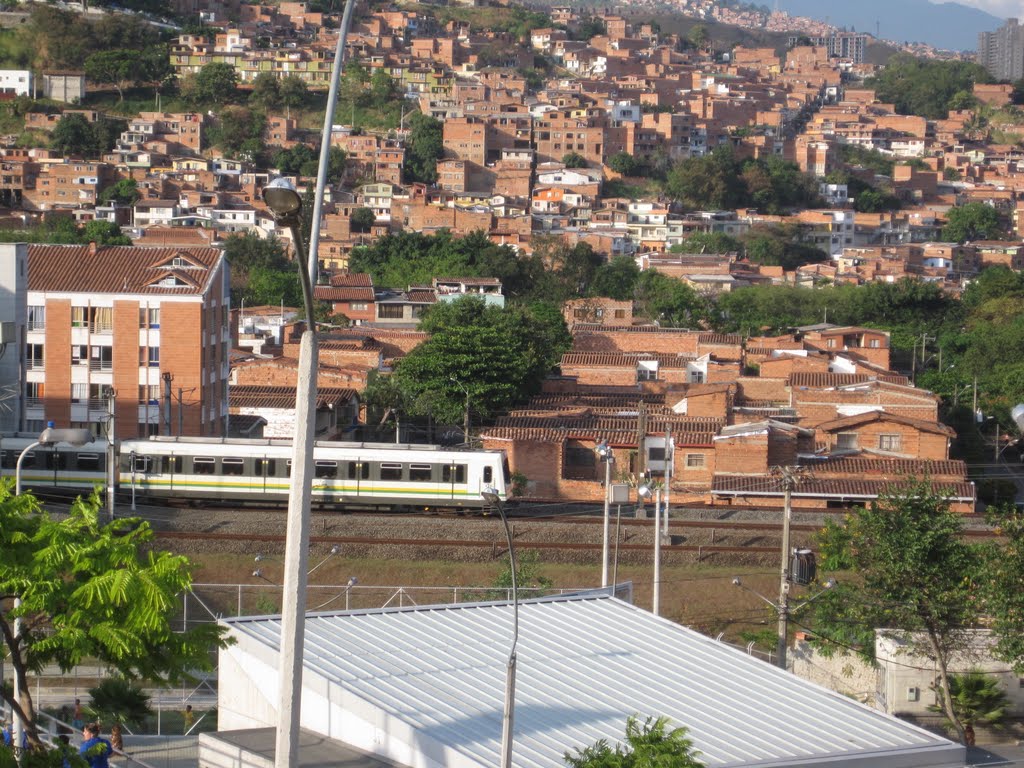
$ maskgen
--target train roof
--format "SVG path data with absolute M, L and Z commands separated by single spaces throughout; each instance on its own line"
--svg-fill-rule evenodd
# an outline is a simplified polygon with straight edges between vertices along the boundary
M 191 437 L 152 436 L 147 438 L 121 440 L 122 446 L 131 446 L 136 447 L 140 444 L 165 445 L 180 445 L 190 447 L 208 446 L 267 447 L 291 447 L 293 440 L 281 438 L 227 438 L 211 437 L 207 438 Z M 428 444 L 392 443 L 341 441 L 315 441 L 314 446 L 318 448 L 397 452 L 395 451 L 475 454 L 484 453 L 497 454 L 503 452 L 493 449 L 474 449 L 463 446 L 450 447 Z

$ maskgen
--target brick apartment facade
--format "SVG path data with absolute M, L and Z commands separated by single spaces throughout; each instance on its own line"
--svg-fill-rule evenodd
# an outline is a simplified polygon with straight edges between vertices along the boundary
M 86 427 L 98 435 L 105 434 L 108 391 L 114 389 L 117 438 L 132 438 L 155 434 L 179 434 L 200 436 L 224 434 L 227 417 L 230 334 L 229 270 L 220 250 L 209 248 L 96 247 L 90 246 L 29 246 L 29 280 L 27 301 L 31 318 L 27 332 L 25 387 L 27 429 L 38 432 L 52 419 L 58 427 Z M 168 374 L 172 398 L 169 424 L 165 413 Z

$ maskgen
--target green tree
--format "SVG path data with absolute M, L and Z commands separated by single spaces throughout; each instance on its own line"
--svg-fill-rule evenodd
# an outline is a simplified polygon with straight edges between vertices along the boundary
M 632 176 L 636 175 L 640 168 L 640 164 L 634 156 L 624 151 L 621 151 L 611 156 L 607 162 L 608 167 L 615 172 L 627 176 Z
M 704 253 L 721 254 L 739 252 L 741 248 L 741 243 L 733 237 L 720 232 L 696 232 L 681 243 L 672 247 L 670 252 L 679 253 L 700 254 Z
M 668 718 L 648 718 L 642 725 L 636 715 L 627 719 L 625 745 L 617 744 L 614 750 L 604 738 L 593 745 L 583 748 L 576 748 L 575 754 L 568 752 L 564 753 L 564 760 L 570 768 L 653 768 L 657 766 L 676 768 L 703 768 L 703 763 L 698 760 L 699 753 L 693 749 L 693 741 L 686 736 L 687 730 L 682 727 L 668 730 Z
M 415 113 L 409 119 L 409 133 L 406 143 L 405 168 L 405 176 L 408 181 L 416 181 L 432 184 L 437 180 L 436 162 L 444 155 L 442 122 L 421 113 Z
M 371 208 L 360 207 L 354 210 L 350 217 L 350 225 L 353 232 L 364 233 L 369 232 L 376 220 L 375 214 Z
M 105 724 L 118 723 L 135 727 L 141 727 L 153 712 L 149 704 L 150 698 L 141 687 L 122 677 L 115 676 L 105 678 L 96 686 L 89 689 L 90 700 L 89 711 L 94 719 Z
M 281 105 L 289 108 L 296 109 L 303 106 L 309 98 L 309 90 L 305 81 L 297 75 L 289 75 L 280 81 L 279 87 L 280 101 Z
M 692 327 L 699 324 L 709 314 L 706 301 L 691 288 L 680 280 L 669 277 L 653 270 L 646 270 L 640 274 L 636 290 L 637 306 L 641 314 L 653 322 L 669 327 Z
M 370 77 L 369 90 L 373 106 L 379 107 L 383 106 L 393 100 L 401 97 L 396 83 L 385 68 L 377 68 Z
M 132 178 L 126 178 L 120 180 L 113 184 L 106 187 L 99 195 L 99 202 L 107 204 L 114 202 L 124 205 L 132 205 L 140 199 L 140 195 L 136 180 Z
M 665 189 L 667 194 L 691 209 L 734 209 L 743 203 L 746 192 L 741 174 L 741 168 L 730 146 L 720 146 L 706 156 L 686 159 L 676 164 L 668 175 Z
M 990 620 L 996 639 L 995 653 L 996 657 L 1010 664 L 1018 675 L 1024 673 L 1024 590 L 1020 589 L 1021 575 L 1024 571 L 1024 515 L 1014 506 L 1001 509 L 993 509 L 989 514 L 989 522 L 995 524 L 995 530 L 1003 536 L 1002 540 L 989 543 L 984 550 L 984 577 L 982 581 L 982 593 L 984 597 L 984 609 Z
M 220 110 L 217 116 L 217 122 L 210 131 L 210 139 L 213 144 L 230 156 L 252 160 L 263 152 L 262 136 L 267 121 L 262 113 L 240 106 L 229 106 Z
M 964 103 L 962 94 L 971 94 L 974 83 L 988 83 L 993 81 L 988 73 L 978 64 L 960 61 L 942 61 L 934 59 L 925 59 L 902 53 L 891 57 L 878 75 L 866 81 L 866 85 L 875 89 L 876 96 L 882 102 L 894 104 L 898 113 L 917 115 L 932 119 L 945 119 L 950 109 Z
M 347 156 L 344 150 L 337 147 L 331 146 L 329 149 L 327 178 L 330 183 L 338 184 L 342 181 L 346 168 Z
M 191 678 L 194 672 L 212 669 L 211 651 L 225 646 L 224 628 L 205 622 L 183 632 L 173 631 L 171 624 L 180 593 L 190 592 L 192 582 L 187 558 L 152 548 L 153 533 L 147 522 L 137 519 L 120 519 L 107 524 L 100 523 L 98 497 L 73 502 L 66 519 L 52 519 L 31 495 L 12 496 L 9 486 L 0 486 L 0 593 L 6 598 L 0 605 L 0 630 L 13 674 L 19 683 L 20 697 L 16 700 L 10 687 L 0 688 L 0 696 L 25 724 L 30 744 L 40 745 L 36 705 L 27 673 L 54 664 L 66 673 L 89 658 L 118 671 L 123 678 L 157 684 L 174 684 Z M 14 634 L 14 619 L 21 619 L 21 633 Z
M 610 261 L 602 265 L 595 271 L 588 290 L 590 296 L 611 298 L 617 300 L 628 300 L 633 298 L 636 285 L 641 273 L 634 259 L 628 256 L 622 255 L 614 258 Z
M 909 652 L 932 660 L 936 666 L 940 707 L 963 742 L 964 726 L 952 703 L 949 667 L 951 656 L 968 642 L 968 629 L 977 617 L 977 603 L 972 599 L 979 574 L 979 552 L 964 540 L 962 516 L 952 511 L 944 493 L 921 480 L 902 489 L 880 496 L 878 501 L 847 516 L 843 524 L 828 522 L 819 540 L 825 569 L 851 571 L 857 575 L 825 594 L 816 604 L 815 627 L 818 642 L 826 649 L 851 645 L 868 661 L 874 660 L 874 633 L 879 627 L 892 631 Z
M 696 24 L 690 30 L 686 38 L 692 46 L 699 50 L 706 50 L 711 44 L 711 37 L 707 26 L 703 24 Z
M 280 81 L 277 76 L 269 72 L 260 72 L 253 80 L 252 89 L 249 95 L 249 103 L 256 107 L 264 110 L 277 108 L 281 104 Z
M 276 238 L 264 239 L 253 233 L 248 232 L 241 235 L 235 234 L 229 235 L 224 242 L 224 256 L 230 267 L 232 304 L 237 306 L 246 295 L 250 274 L 255 270 L 263 270 L 269 272 L 287 272 L 298 268 L 287 257 L 287 252 L 283 243 Z M 276 304 L 282 299 L 279 294 L 275 299 L 265 303 Z
M 516 588 L 534 590 L 533 596 L 542 596 L 544 590 L 550 590 L 554 584 L 553 580 L 543 574 L 540 568 L 540 557 L 537 550 L 529 549 L 518 553 L 516 559 Z M 494 595 L 493 599 L 507 599 L 512 586 L 512 570 L 510 561 L 506 563 L 502 570 L 494 580 L 493 587 L 501 591 Z
M 316 175 L 318 160 L 318 154 L 308 145 L 299 143 L 290 148 L 283 149 L 275 154 L 272 161 L 274 166 L 283 174 L 290 175 Z M 307 170 L 312 163 L 313 174 L 303 173 Z
M 996 678 L 977 670 L 973 670 L 966 673 L 950 675 L 950 687 L 952 707 L 964 729 L 967 743 L 974 744 L 974 726 L 979 725 L 997 730 L 1001 728 L 1008 715 L 1009 703 L 1007 695 Z M 943 709 L 937 705 L 930 705 L 929 711 L 942 713 Z M 947 718 L 946 727 L 952 729 L 954 724 Z M 937 688 L 936 692 L 943 698 L 945 693 Z
M 237 72 L 231 64 L 219 62 L 215 62 L 204 65 L 194 78 L 186 92 L 182 94 L 193 104 L 223 103 L 234 99 L 238 83 Z
M 998 239 L 1004 235 L 1000 225 L 999 214 L 993 207 L 981 202 L 973 202 L 951 208 L 948 212 L 946 218 L 946 224 L 942 230 L 943 240 L 963 243 L 970 240 L 979 240 Z
M 569 152 L 563 156 L 562 161 L 563 165 L 567 168 L 573 169 L 580 168 L 585 168 L 588 164 L 586 158 L 575 152 Z
M 61 117 L 50 134 L 50 147 L 63 156 L 88 156 L 94 154 L 95 150 L 96 135 L 92 126 L 81 113 L 68 113 Z
M 123 233 L 119 225 L 113 222 L 98 220 L 93 220 L 86 223 L 81 229 L 81 240 L 87 243 L 94 242 L 98 245 L 132 245 L 131 239 Z
M 479 418 L 487 418 L 506 411 L 538 391 L 541 381 L 558 361 L 570 342 L 563 320 L 559 317 L 558 334 L 547 318 L 538 317 L 522 305 L 503 308 L 485 305 L 484 301 L 475 297 L 466 297 L 453 302 L 442 302 L 432 307 L 421 320 L 420 328 L 431 336 L 398 362 L 394 375 L 395 382 L 416 401 L 430 392 L 434 419 L 457 424 L 463 420 L 466 398 L 461 385 L 469 394 L 470 410 Z M 558 336 L 561 343 L 551 342 Z
M 136 81 L 141 73 L 137 62 L 138 52 L 122 49 L 99 51 L 91 55 L 85 60 L 84 67 L 86 76 L 94 82 L 113 85 L 117 90 L 119 97 L 119 103 L 123 101 L 123 89 L 132 82 Z

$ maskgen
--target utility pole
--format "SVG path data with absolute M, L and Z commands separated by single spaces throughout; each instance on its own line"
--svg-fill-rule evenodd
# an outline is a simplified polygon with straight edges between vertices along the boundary
M 669 516 L 671 493 L 671 481 L 674 469 L 674 445 L 671 424 L 666 425 L 666 436 L 665 455 L 666 463 L 664 476 L 665 478 L 665 510 L 662 534 L 668 537 L 669 527 Z
M 116 484 L 118 473 L 115 439 L 115 390 L 111 387 L 106 388 L 108 413 L 107 428 L 107 485 L 108 511 L 111 522 L 115 517 Z
M 172 433 L 171 421 L 172 395 L 171 385 L 173 378 L 169 372 L 162 373 L 162 379 L 164 387 L 164 404 L 163 421 L 165 432 L 163 433 L 169 437 Z
M 183 388 L 179 387 L 178 390 L 178 435 L 180 438 L 183 434 Z
M 662 494 L 660 486 L 655 492 L 654 538 L 654 558 L 652 611 L 655 616 L 659 616 L 660 604 L 660 569 L 661 553 L 660 514 Z
M 637 435 L 638 448 L 636 473 L 638 477 L 642 477 L 646 469 L 646 446 L 647 424 L 647 411 L 645 401 L 641 400 L 638 410 Z
M 782 670 L 787 669 L 786 657 L 788 645 L 789 594 L 790 584 L 790 533 L 792 514 L 792 490 L 804 479 L 803 468 L 794 466 L 773 467 L 773 473 L 777 476 L 784 491 L 784 504 L 780 575 L 780 590 L 777 608 L 779 616 L 778 625 L 777 664 Z

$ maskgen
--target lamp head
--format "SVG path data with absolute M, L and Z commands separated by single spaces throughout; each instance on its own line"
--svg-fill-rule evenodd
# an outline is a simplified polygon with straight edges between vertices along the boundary
M 347 583 L 348 587 L 352 587 L 358 584 L 358 578 L 354 576 L 353 576 L 349 578 Z
M 637 489 L 638 496 L 644 499 L 649 499 L 653 496 L 653 492 L 651 486 L 645 483 L 638 486 Z
M 252 576 L 258 578 L 262 578 L 262 570 L 258 568 L 252 572 Z
M 67 443 L 73 446 L 78 447 L 94 442 L 95 436 L 87 429 L 76 428 L 70 429 L 53 428 L 53 422 L 49 422 L 50 426 L 43 430 L 39 437 L 39 442 L 46 445 L 51 445 L 55 443 Z
M 331 555 L 337 555 L 340 551 L 340 547 L 337 545 L 333 545 L 329 551 L 330 556 Z
M 278 177 L 267 184 L 262 191 L 263 200 L 276 219 L 283 222 L 292 220 L 297 217 L 302 207 L 302 201 L 293 183 L 284 177 Z
M 738 577 L 734 577 L 731 582 L 734 586 L 739 587 L 743 586 L 742 585 L 741 579 Z
M 611 455 L 611 450 L 607 440 L 602 440 L 596 444 L 595 449 L 596 453 L 603 459 L 608 459 Z
M 482 498 L 490 504 L 496 506 L 501 504 L 501 499 L 496 490 L 492 486 L 481 491 Z
M 833 578 L 829 578 L 823 585 L 825 589 L 832 589 L 837 586 L 837 581 Z
M 258 553 L 254 556 L 254 561 L 257 563 L 262 562 L 263 558 L 262 554 Z

